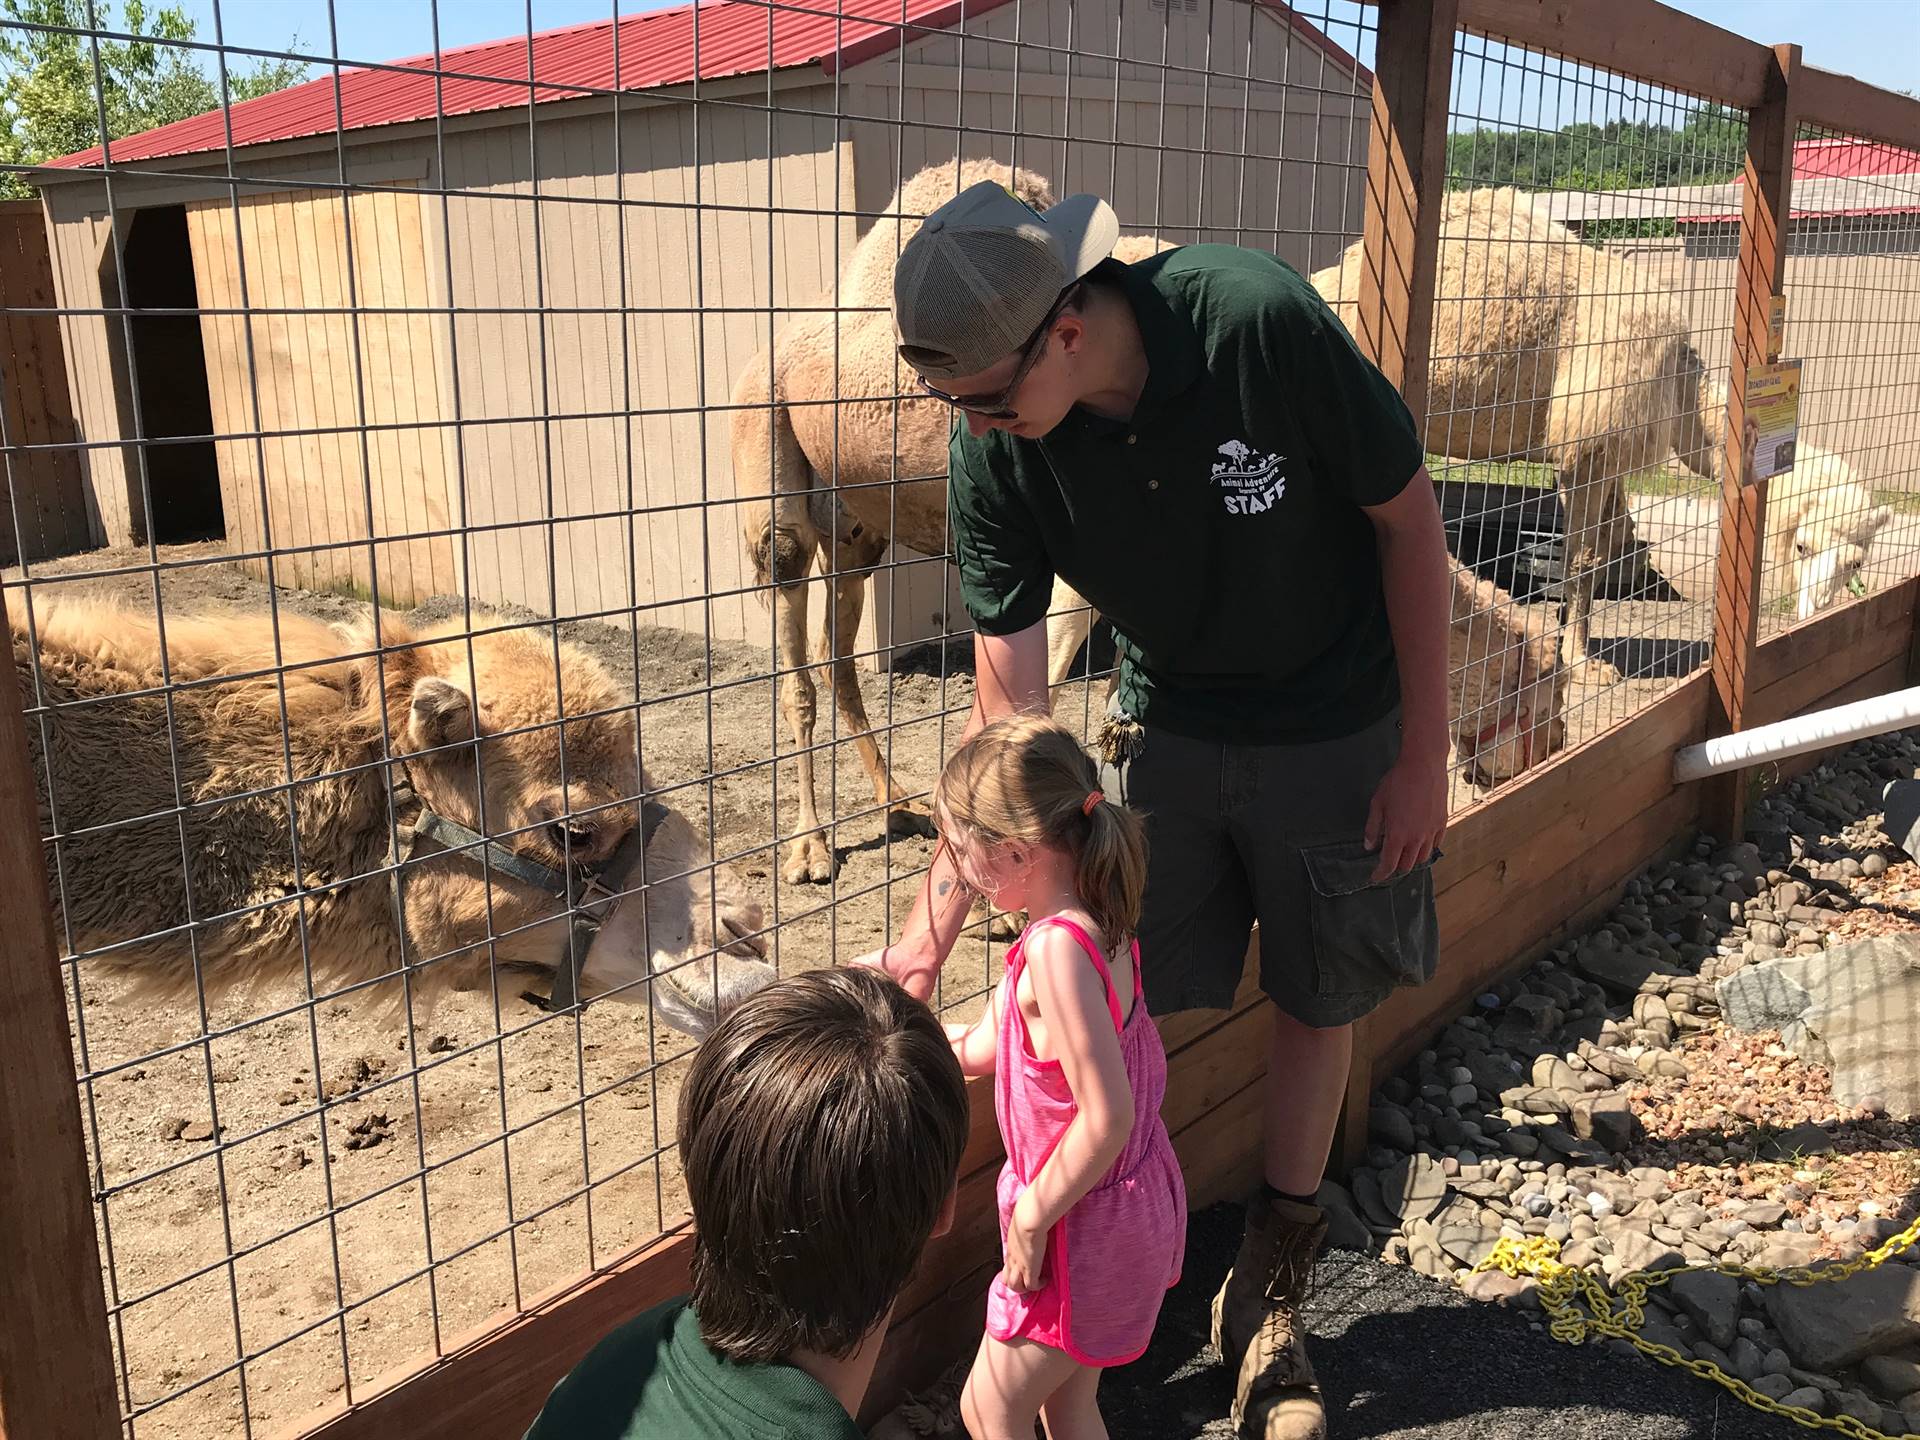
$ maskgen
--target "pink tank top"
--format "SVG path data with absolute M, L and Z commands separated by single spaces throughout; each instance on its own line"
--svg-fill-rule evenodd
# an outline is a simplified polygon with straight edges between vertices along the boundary
M 1038 1290 L 1024 1294 L 1011 1291 L 997 1275 L 988 1297 L 987 1332 L 1002 1341 L 1024 1338 L 1062 1350 L 1085 1365 L 1106 1366 L 1127 1363 L 1145 1351 L 1166 1289 L 1178 1281 L 1183 1257 L 1187 1206 L 1183 1180 L 1161 1113 L 1167 1070 L 1165 1051 L 1144 1002 L 1138 941 L 1132 943 L 1134 1005 L 1124 1022 L 1108 962 L 1082 927 L 1062 917 L 1035 920 L 1008 951 L 1001 989 L 995 1088 L 996 1113 L 1007 1156 L 997 1193 L 1002 1240 L 1015 1203 L 1043 1166 L 1078 1112 L 1059 1062 L 1036 1059 L 1017 996 L 1027 940 L 1040 925 L 1058 925 L 1074 937 L 1102 978 L 1134 1102 L 1134 1121 L 1126 1147 L 1105 1176 L 1050 1232 Z

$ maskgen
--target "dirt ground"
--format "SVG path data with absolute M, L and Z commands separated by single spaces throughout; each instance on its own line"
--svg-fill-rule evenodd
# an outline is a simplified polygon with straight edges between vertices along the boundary
M 685 1207 L 672 1147 L 676 1098 L 690 1043 L 637 1006 L 596 1005 L 580 1016 L 548 1017 L 516 994 L 452 996 L 406 1023 L 339 1000 L 309 1007 L 294 984 L 198 1007 L 138 1001 L 113 974 L 86 964 L 69 998 L 96 1181 L 103 1260 L 135 1434 L 155 1440 L 276 1432 L 427 1351 L 677 1223 Z M 737 861 L 777 922 L 775 957 L 784 970 L 808 969 L 870 949 L 896 929 L 932 849 L 926 838 L 886 839 L 852 746 L 837 746 L 819 767 L 837 778 L 839 874 L 831 887 L 781 885 L 770 836 L 795 825 L 792 766 L 766 763 L 772 747 L 785 751 L 765 649 L 707 645 L 694 634 L 563 625 L 628 684 L 636 671 L 647 768 L 697 826 L 711 814 L 717 854 Z M 1575 687 L 1567 710 L 1573 744 L 1618 721 L 1704 658 L 1705 608 L 1696 602 L 1603 604 L 1596 629 L 1630 677 L 1617 687 Z M 973 694 L 956 646 L 862 678 L 868 705 L 908 789 L 926 790 L 962 724 Z M 163 561 L 207 561 L 164 572 L 167 613 L 269 604 L 264 583 L 219 561 L 216 546 L 168 549 Z M 97 573 L 145 563 L 145 553 L 103 551 L 35 567 L 34 604 L 81 589 L 153 604 L 149 577 Z M 960 1019 L 976 1012 L 999 955 L 977 928 L 947 965 L 940 1002 Z M 352 619 L 367 607 L 341 595 L 281 591 L 282 607 L 326 620 Z M 1056 713 L 1085 724 L 1101 701 L 1082 684 L 1059 698 Z M 440 618 L 453 602 L 433 602 L 413 618 Z M 1456 780 L 1456 811 L 1476 797 Z M 25 605 L 9 571 L 9 608 Z

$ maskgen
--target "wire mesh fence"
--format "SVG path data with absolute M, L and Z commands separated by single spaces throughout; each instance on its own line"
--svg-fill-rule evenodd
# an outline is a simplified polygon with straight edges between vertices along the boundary
M 9 322 L 57 325 L 72 412 L 63 430 L 0 407 L 0 442 L 18 564 L 3 574 L 58 920 L 123 1415 L 131 1435 L 273 1431 L 685 1222 L 673 1137 L 680 1074 L 715 1009 L 777 974 L 845 960 L 896 936 L 934 852 L 926 799 L 974 698 L 944 487 L 950 414 L 898 366 L 887 309 L 894 258 L 923 215 L 976 178 L 995 178 L 1037 205 L 1089 190 L 1114 204 L 1126 259 L 1204 240 L 1273 250 L 1349 315 L 1358 291 L 1375 12 L 1348 0 L 1005 0 L 954 7 L 928 0 L 730 1 L 622 15 L 614 7 L 412 11 L 413 58 L 366 53 L 333 0 L 288 9 L 212 4 L 206 34 L 140 35 L 91 2 L 0 22 L 0 40 L 79 76 L 78 138 L 34 167 L 51 287 L 0 290 Z M 1456 37 L 1426 443 L 1457 565 L 1450 657 L 1455 811 L 1627 716 L 1707 661 L 1744 117 L 1703 100 L 1470 33 Z M 1806 440 L 1836 458 L 1795 525 L 1851 534 L 1885 507 L 1860 584 L 1910 575 L 1914 227 L 1920 166 L 1882 155 L 1791 239 L 1789 351 L 1806 357 Z M 1063 585 L 1049 620 L 1054 710 L 1092 737 L 1113 675 L 1106 625 Z M 970 1019 L 995 981 L 1008 918 L 979 914 L 940 978 L 939 1008 Z M 203 86 L 212 108 L 152 128 L 129 120 L 129 75 Z M 92 548 L 46 541 L 47 484 L 57 491 Z M 10 397 L 47 389 L 18 348 L 0 353 Z M 1846 556 L 1813 562 L 1829 600 L 1856 578 Z M 1778 560 L 1767 583 L 1799 597 L 1805 560 Z
M 1696 97 L 1468 32 L 1456 39 L 1428 406 L 1428 449 L 1456 553 L 1481 582 L 1477 595 L 1462 594 L 1493 649 L 1557 664 L 1558 706 L 1506 714 L 1483 700 L 1474 707 L 1485 733 L 1548 751 L 1601 734 L 1708 662 L 1716 548 L 1718 456 L 1734 292 L 1728 276 L 1688 270 L 1675 239 L 1742 167 L 1746 117 Z
M 74 393 L 73 435 L 0 434 L 17 518 L 27 465 L 58 451 L 82 467 L 93 548 L 28 561 L 5 575 L 73 1027 L 123 1416 L 132 1435 L 271 1431 L 683 1222 L 673 1123 L 681 1070 L 714 1005 L 775 973 L 843 960 L 895 933 L 931 853 L 925 797 L 973 699 L 944 518 L 946 416 L 894 366 L 885 305 L 893 257 L 918 218 L 977 174 L 1008 180 L 1039 203 L 1077 189 L 1108 196 L 1136 253 L 1203 239 L 1262 246 L 1310 271 L 1359 237 L 1372 18 L 1356 5 L 1293 11 L 1226 0 L 808 5 L 738 1 L 548 28 L 530 7 L 485 40 L 430 4 L 415 59 L 356 52 L 332 3 L 278 17 L 309 43 L 297 52 L 259 31 L 260 11 L 215 4 L 208 35 L 143 38 L 86 4 L 5 34 L 78 61 L 92 130 L 34 170 L 58 293 L 8 312 L 58 319 Z M 119 46 L 202 75 L 224 107 L 151 130 L 124 121 Z M 1109 666 L 1099 637 L 1057 667 L 1059 711 L 1096 724 Z M 996 961 L 985 918 L 943 976 L 940 1006 L 964 1016 L 988 990 Z M 305 84 L 243 102 L 239 80 L 261 63 L 309 67 Z M 1062 598 L 1063 642 L 1097 627 Z
M 1800 425 L 1790 463 L 1768 481 L 1765 551 L 1762 558 L 1762 634 L 1777 631 L 1914 574 L 1920 558 L 1920 314 L 1920 153 L 1811 125 L 1796 138 L 1790 220 L 1785 238 L 1787 311 L 1784 355 L 1800 361 Z

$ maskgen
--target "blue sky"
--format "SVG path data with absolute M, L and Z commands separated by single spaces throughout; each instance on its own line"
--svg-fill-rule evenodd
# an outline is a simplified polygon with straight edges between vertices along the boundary
M 1670 0 L 1676 7 L 1732 31 L 1767 43 L 1798 42 L 1808 64 L 1855 75 L 1888 88 L 1920 88 L 1920 5 L 1910 0 Z M 228 44 L 278 48 L 296 36 L 307 51 L 362 60 L 389 60 L 433 49 L 434 16 L 430 0 L 243 0 L 175 0 L 198 22 L 202 39 L 212 39 L 216 2 Z M 611 18 L 615 0 L 439 0 L 438 24 L 443 48 L 525 32 L 530 19 L 535 30 Z M 1305 14 L 1330 11 L 1335 19 L 1357 13 L 1351 0 L 1294 0 Z M 630 0 L 619 7 L 624 14 L 655 7 Z M 340 39 L 337 53 L 330 39 L 330 13 Z

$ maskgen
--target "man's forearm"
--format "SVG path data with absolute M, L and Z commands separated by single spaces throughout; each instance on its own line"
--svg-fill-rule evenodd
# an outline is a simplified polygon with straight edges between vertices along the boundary
M 898 952 L 897 962 L 888 966 L 907 989 L 921 999 L 930 997 L 935 979 L 965 924 L 972 900 L 944 843 L 939 843 L 894 950 Z M 961 737 L 962 744 L 987 723 L 976 697 Z

